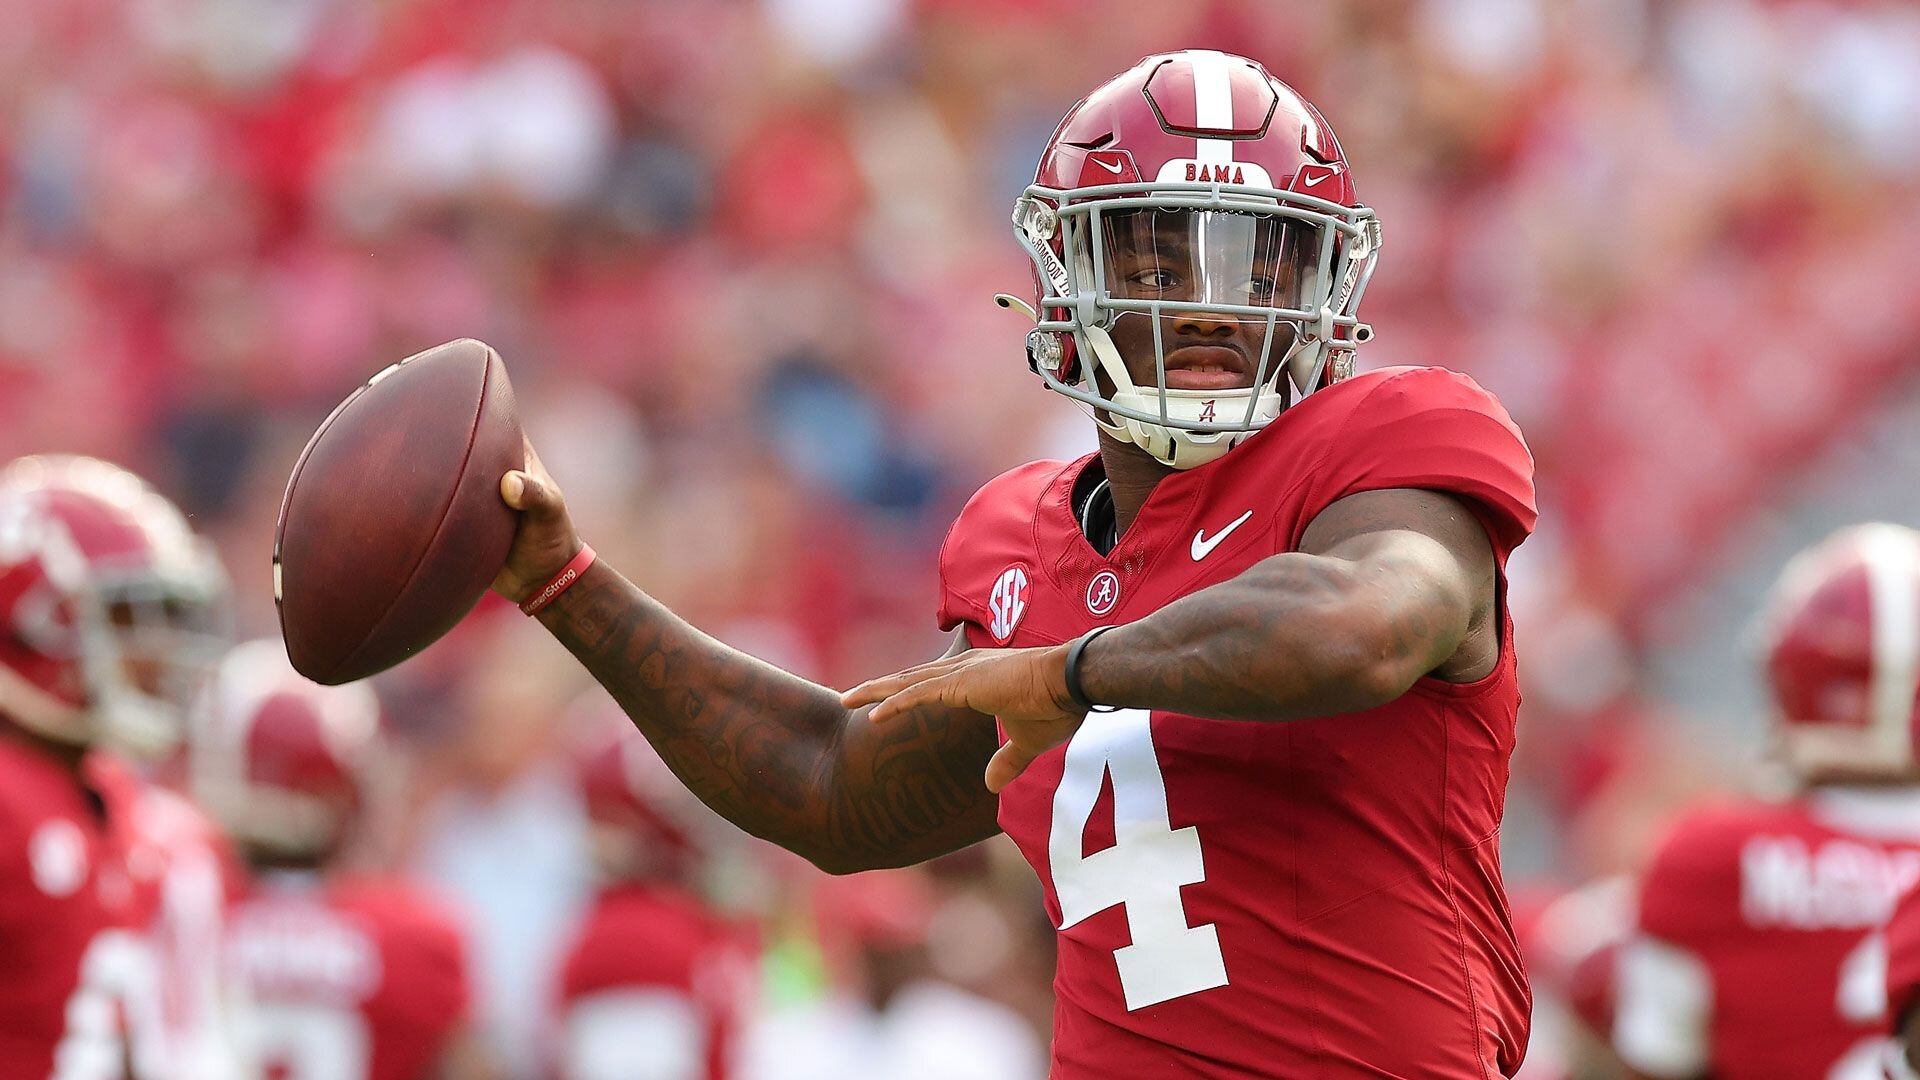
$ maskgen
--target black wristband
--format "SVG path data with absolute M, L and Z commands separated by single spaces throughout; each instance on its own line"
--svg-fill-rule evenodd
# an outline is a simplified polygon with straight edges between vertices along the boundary
M 1109 630 L 1114 629 L 1115 625 L 1104 625 L 1093 629 L 1078 637 L 1069 645 L 1064 664 L 1064 682 L 1068 698 L 1074 707 L 1084 712 L 1099 712 L 1108 713 L 1118 711 L 1117 706 L 1095 704 L 1087 697 L 1081 684 L 1079 665 L 1085 649 L 1094 639 Z

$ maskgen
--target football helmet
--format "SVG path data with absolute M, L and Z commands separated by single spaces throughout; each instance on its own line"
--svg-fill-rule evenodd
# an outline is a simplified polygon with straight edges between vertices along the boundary
M 366 800 L 368 774 L 378 750 L 379 702 L 365 683 L 322 687 L 295 672 L 278 640 L 256 640 L 234 647 L 219 662 L 194 711 L 195 730 L 188 749 L 192 787 L 204 806 L 240 841 L 255 849 L 290 858 L 322 858 L 336 848 Z
M 62 521 L 48 510 L 40 495 L 0 488 L 0 716 L 42 736 L 65 744 L 90 745 L 101 735 L 105 723 L 118 712 L 114 706 L 124 693 L 119 666 L 105 612 L 91 586 L 86 563 Z
M 36 493 L 63 523 L 88 566 L 90 580 L 108 614 L 127 673 L 125 697 L 117 703 L 110 738 L 125 749 L 145 757 L 159 753 L 176 743 L 184 727 L 185 711 L 207 673 L 228 644 L 226 609 L 227 580 L 212 546 L 195 534 L 178 508 L 132 472 L 99 459 L 61 455 L 37 455 L 17 459 L 0 472 L 0 488 Z
M 1793 558 L 1779 578 L 1763 616 L 1765 668 L 1786 760 L 1800 774 L 1907 776 L 1920 768 L 1915 752 L 1916 703 L 1920 696 L 1920 532 L 1898 525 L 1874 523 L 1849 527 Z
M 1015 201 L 1013 232 L 1034 263 L 1036 298 L 1032 307 L 1003 294 L 999 303 L 1026 309 L 1037 321 L 1028 338 L 1029 365 L 1049 388 L 1090 406 L 1103 429 L 1177 469 L 1213 461 L 1307 393 L 1352 374 L 1355 349 L 1373 333 L 1355 314 L 1372 272 L 1381 232 L 1373 211 L 1359 203 L 1335 133 L 1313 106 L 1251 59 L 1209 49 L 1151 55 L 1088 95 L 1068 112 L 1043 151 L 1033 184 Z M 1169 328 L 1181 323 L 1262 331 L 1255 355 L 1215 361 L 1253 369 L 1251 388 L 1206 388 L 1234 380 L 1181 378 L 1186 386 L 1169 386 Z M 1155 377 L 1145 386 L 1131 373 L 1114 337 L 1126 325 L 1137 342 L 1151 341 Z

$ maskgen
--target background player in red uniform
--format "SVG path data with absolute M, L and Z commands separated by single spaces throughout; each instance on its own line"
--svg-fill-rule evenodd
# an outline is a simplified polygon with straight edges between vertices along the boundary
M 0 472 L 0 486 L 34 495 L 64 527 L 87 566 L 88 577 L 107 615 L 126 678 L 109 739 L 133 761 L 153 767 L 154 780 L 143 783 L 130 821 L 142 851 L 157 854 L 160 880 L 150 939 L 161 980 L 162 1068 L 165 1076 L 186 1080 L 223 1080 L 237 1073 L 220 1013 L 218 946 L 233 867 L 231 853 L 213 823 L 184 794 L 171 787 L 189 703 L 226 645 L 225 573 L 211 547 L 194 534 L 180 510 L 133 472 L 99 459 L 66 455 L 37 455 L 15 460 Z
M 277 1080 L 461 1080 L 492 1075 L 485 1062 L 461 1035 L 469 994 L 464 935 L 452 915 L 405 883 L 334 871 L 331 864 L 365 800 L 366 775 L 377 752 L 377 701 L 364 685 L 322 688 L 294 674 L 278 641 L 257 641 L 238 646 L 222 661 L 196 724 L 193 775 L 205 801 L 236 839 L 254 876 L 247 893 L 230 912 L 225 959 L 238 1001 L 233 1014 L 242 1056 Z
M 1730 1080 L 1776 1077 L 1880 1078 L 1885 1026 L 1884 945 L 1877 933 L 1899 893 L 1920 878 L 1920 776 L 1915 757 L 1916 679 L 1920 677 L 1920 532 L 1877 523 L 1846 529 L 1794 559 L 1776 585 L 1767 616 L 1767 669 L 1781 750 L 1803 786 L 1785 802 L 1746 801 L 1696 809 L 1674 824 L 1641 883 L 1637 935 L 1622 949 L 1617 980 L 1616 1048 L 1628 1065 L 1649 1077 Z
M 127 690 L 104 608 L 88 584 L 86 563 L 72 537 L 41 495 L 0 487 L 0 959 L 0 1076 L 84 1080 L 157 1075 L 162 1061 L 158 1015 L 160 982 L 145 930 L 153 909 L 158 869 L 153 859 L 135 859 L 132 817 L 140 787 L 128 769 L 90 749 L 108 733 Z
M 557 997 L 558 1075 L 565 1080 L 723 1080 L 734 1075 L 740 1006 L 752 988 L 753 964 L 743 930 L 710 910 L 693 889 L 713 815 L 691 798 L 640 739 L 625 727 L 595 723 L 576 749 L 575 763 L 592 831 L 594 856 L 604 880 L 563 963 Z
M 1060 937 L 1053 1076 L 1486 1076 L 1514 1072 L 1526 1042 L 1528 999 L 1500 880 L 1497 845 L 1518 697 L 1501 581 L 1505 558 L 1534 525 L 1531 457 L 1503 409 L 1471 380 L 1433 368 L 1353 374 L 1353 350 L 1372 333 L 1354 316 L 1380 237 L 1372 212 L 1359 203 L 1337 140 L 1317 111 L 1250 59 L 1195 49 L 1149 57 L 1078 103 L 1055 133 L 1015 214 L 1016 236 L 1034 258 L 1038 288 L 1030 364 L 1051 388 L 1092 406 L 1102 437 L 1098 455 L 1019 467 L 984 486 L 955 523 L 941 556 L 940 621 L 957 632 L 949 658 L 841 696 L 729 649 L 688 626 L 603 564 L 590 567 L 539 618 L 615 696 L 681 780 L 733 822 L 839 872 L 915 862 L 1007 830 L 1040 874 Z M 518 601 L 538 593 L 582 551 L 555 483 L 537 467 L 503 477 L 502 495 L 524 518 L 497 589 Z M 1122 710 L 1086 717 L 1092 702 Z

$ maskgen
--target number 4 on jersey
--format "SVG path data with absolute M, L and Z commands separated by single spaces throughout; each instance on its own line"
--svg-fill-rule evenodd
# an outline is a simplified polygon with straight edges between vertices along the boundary
M 1067 746 L 1063 776 L 1054 796 L 1049 841 L 1049 861 L 1064 930 L 1116 904 L 1123 904 L 1132 943 L 1113 952 L 1128 1010 L 1134 1010 L 1228 983 L 1224 960 L 1214 924 L 1188 927 L 1179 889 L 1206 879 L 1197 828 L 1171 829 L 1164 781 L 1152 743 L 1148 712 L 1139 709 L 1091 716 Z M 1084 835 L 1107 776 L 1112 780 L 1115 843 L 1083 858 Z

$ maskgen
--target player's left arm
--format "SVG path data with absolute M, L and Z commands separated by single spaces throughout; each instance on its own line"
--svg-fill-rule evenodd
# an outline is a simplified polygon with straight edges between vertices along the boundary
M 1461 500 L 1440 491 L 1385 488 L 1348 495 L 1325 508 L 1306 529 L 1300 550 L 1266 558 L 1230 580 L 1193 593 L 1136 622 L 1106 632 L 1085 648 L 1080 665 L 1081 685 L 1092 701 L 1222 719 L 1289 720 L 1365 710 L 1392 701 L 1429 673 L 1464 682 L 1486 675 L 1498 659 L 1494 552 L 1486 529 Z M 1000 718 L 1009 738 L 987 775 L 995 791 L 1046 749 L 1067 739 L 1084 719 L 1067 697 L 1064 675 L 1065 645 L 1027 649 L 975 651 L 866 683 L 847 693 L 848 704 L 883 701 L 872 713 L 875 723 L 925 702 L 961 704 Z
M 1092 701 L 1223 719 L 1287 720 L 1360 711 L 1389 703 L 1430 673 L 1465 682 L 1487 675 L 1499 656 L 1495 626 L 1495 562 L 1491 543 L 1479 520 L 1456 498 L 1433 490 L 1389 489 L 1354 494 L 1332 504 L 1309 524 L 1299 551 L 1267 557 L 1236 577 L 1171 603 L 1152 615 L 1102 635 L 1087 647 L 1080 663 L 1082 686 Z

